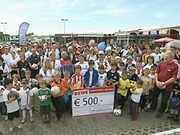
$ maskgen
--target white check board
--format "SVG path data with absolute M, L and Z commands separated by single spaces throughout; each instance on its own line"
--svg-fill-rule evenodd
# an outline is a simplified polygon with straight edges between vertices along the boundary
M 114 100 L 114 89 L 112 88 L 107 87 L 103 87 L 101 88 L 85 89 L 74 91 L 72 97 L 72 115 L 75 116 L 88 115 L 102 113 L 106 113 L 113 112 Z

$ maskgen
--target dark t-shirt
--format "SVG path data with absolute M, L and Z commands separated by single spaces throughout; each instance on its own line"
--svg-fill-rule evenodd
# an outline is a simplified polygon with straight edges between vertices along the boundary
M 113 70 L 109 70 L 107 73 L 107 80 L 112 80 L 114 82 L 118 82 L 119 80 L 119 73 L 117 71 L 113 72 L 111 71 Z
M 137 74 L 132 74 L 134 75 L 131 75 L 127 78 L 132 81 L 136 81 L 140 79 L 139 78 Z
M 23 63 L 23 61 L 19 61 L 17 64 L 17 68 L 18 68 L 21 79 L 25 78 L 25 71 L 29 69 L 29 66 L 28 61 L 25 60 Z
M 34 64 L 38 64 L 40 61 L 40 56 L 36 54 L 32 54 L 29 58 L 28 60 L 31 65 Z

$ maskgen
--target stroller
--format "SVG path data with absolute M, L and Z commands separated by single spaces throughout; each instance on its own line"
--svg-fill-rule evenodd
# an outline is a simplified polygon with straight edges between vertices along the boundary
M 180 112 L 180 83 L 177 83 L 176 86 L 175 90 L 174 90 L 171 98 L 170 99 L 170 103 L 169 114 L 168 118 L 173 119 L 171 120 L 178 121 L 179 120 Z M 179 80 L 178 82 L 180 82 Z

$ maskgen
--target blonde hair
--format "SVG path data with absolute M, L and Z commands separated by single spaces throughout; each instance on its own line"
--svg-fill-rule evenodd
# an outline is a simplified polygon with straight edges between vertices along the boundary
M 94 45 L 95 44 L 95 40 L 91 39 L 88 44 L 90 46 Z
M 50 59 L 46 59 L 43 65 L 43 68 L 46 69 L 52 69 L 53 67 L 53 66 Z
M 164 55 L 165 59 L 166 58 L 174 59 L 174 54 L 171 50 L 167 50 Z

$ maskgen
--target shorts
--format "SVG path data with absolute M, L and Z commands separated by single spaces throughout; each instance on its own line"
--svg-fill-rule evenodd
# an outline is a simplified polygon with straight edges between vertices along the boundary
M 20 114 L 19 109 L 18 111 L 10 113 L 8 113 L 8 120 L 12 120 L 16 118 L 19 118 L 20 116 Z
M 40 106 L 40 112 L 42 115 L 45 114 L 49 114 L 51 110 L 51 106 Z
M 31 109 L 30 105 L 22 105 L 21 108 L 21 110 L 31 110 L 32 108 Z
M 0 114 L 3 115 L 7 115 L 7 110 L 5 102 L 1 102 L 0 105 Z

